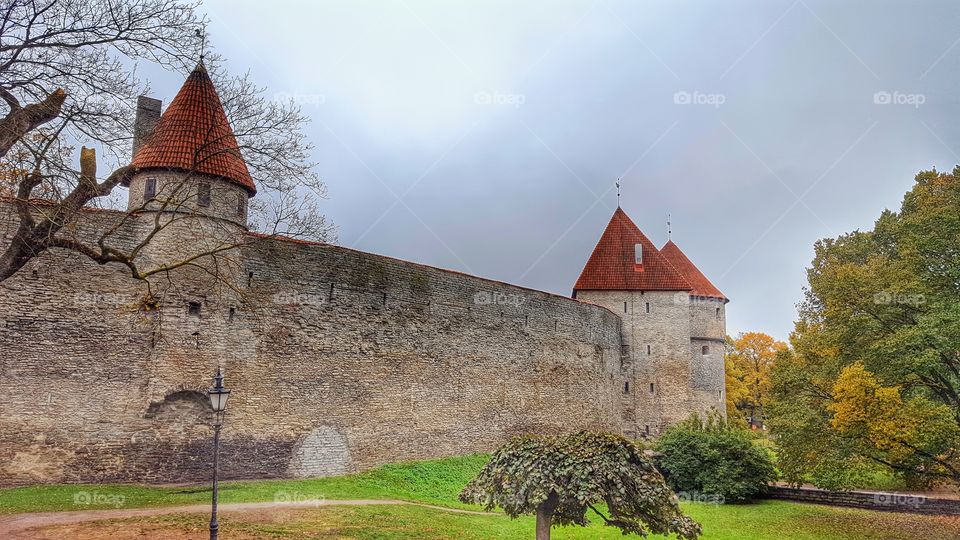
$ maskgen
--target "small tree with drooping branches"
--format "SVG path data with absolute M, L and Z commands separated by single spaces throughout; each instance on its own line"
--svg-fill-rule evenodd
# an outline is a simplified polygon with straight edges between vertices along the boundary
M 673 534 L 682 539 L 697 539 L 701 531 L 700 525 L 681 512 L 677 499 L 653 464 L 633 442 L 617 435 L 588 432 L 581 432 L 571 435 L 550 437 L 524 436 L 515 438 L 497 450 L 475 479 L 468 484 L 460 495 L 462 502 L 480 504 L 489 510 L 499 506 L 512 518 L 527 514 L 536 514 L 536 540 L 549 540 L 551 527 L 555 525 L 588 525 L 587 511 L 592 510 L 608 525 L 617 527 L 625 534 Z M 597 507 L 606 505 L 605 511 Z

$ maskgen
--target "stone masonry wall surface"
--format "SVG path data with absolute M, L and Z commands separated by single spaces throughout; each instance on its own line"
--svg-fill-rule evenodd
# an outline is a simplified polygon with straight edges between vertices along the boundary
M 629 380 L 621 365 L 621 318 L 603 307 L 492 281 L 338 247 L 264 239 L 233 251 L 229 274 L 238 291 L 206 282 L 202 270 L 186 268 L 152 284 L 159 310 L 144 307 L 147 288 L 119 266 L 98 266 L 78 255 L 59 251 L 46 253 L 0 287 L 0 485 L 63 482 L 185 482 L 207 480 L 210 469 L 210 408 L 203 393 L 218 365 L 223 367 L 231 396 L 221 444 L 224 478 L 302 477 L 358 471 L 391 461 L 428 458 L 490 450 L 514 434 L 567 432 L 584 428 L 623 431 L 623 386 Z M 153 252 L 181 254 L 191 246 L 189 228 L 172 229 Z M 91 211 L 82 227 L 100 230 L 123 214 Z M 0 206 L 0 245 L 10 240 L 9 208 Z M 117 242 L 133 242 L 119 233 Z
M 871 510 L 940 515 L 960 515 L 960 500 L 931 498 L 923 495 L 879 492 L 843 491 L 830 491 L 813 488 L 794 488 L 779 486 L 769 486 L 766 498 L 779 499 L 809 503 L 859 508 Z

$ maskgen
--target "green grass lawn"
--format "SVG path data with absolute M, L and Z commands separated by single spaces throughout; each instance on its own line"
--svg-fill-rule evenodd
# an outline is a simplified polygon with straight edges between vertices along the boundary
M 476 508 L 458 502 L 457 496 L 461 489 L 480 469 L 487 460 L 488 455 L 475 455 L 440 460 L 389 464 L 367 472 L 349 476 L 296 480 L 244 481 L 220 482 L 218 499 L 222 503 L 305 500 L 321 498 L 332 499 L 399 499 L 462 508 Z M 0 514 L 33 512 L 145 507 L 181 505 L 210 502 L 211 492 L 209 485 L 190 487 L 162 487 L 106 484 L 94 485 L 76 484 L 72 485 L 47 485 L 5 489 L 0 489 Z
M 486 516 L 458 514 L 413 506 L 334 506 L 266 512 L 223 513 L 220 526 L 241 538 L 359 538 L 396 539 L 431 538 L 483 539 L 490 538 L 532 538 L 535 523 L 532 517 L 511 520 L 502 514 Z M 960 520 L 875 512 L 771 501 L 747 505 L 684 504 L 682 509 L 704 526 L 704 539 L 775 540 L 887 539 L 960 538 Z M 365 473 L 342 477 L 291 481 L 225 482 L 221 487 L 221 502 L 327 499 L 399 499 L 451 507 L 479 509 L 457 502 L 457 494 L 485 463 L 486 455 L 388 465 Z M 74 485 L 66 486 L 40 486 L 0 490 L 1 513 L 112 508 L 121 500 L 121 508 L 209 503 L 209 487 L 171 488 L 119 485 Z M 64 535 L 71 537 L 202 537 L 208 517 L 197 514 L 179 514 L 85 525 Z M 622 538 L 618 530 L 603 526 L 596 522 L 589 528 L 558 528 L 553 537 L 559 539 L 581 539 Z M 74 504 L 78 492 L 93 497 L 93 504 Z M 79 535 L 86 529 L 95 530 L 90 536 Z

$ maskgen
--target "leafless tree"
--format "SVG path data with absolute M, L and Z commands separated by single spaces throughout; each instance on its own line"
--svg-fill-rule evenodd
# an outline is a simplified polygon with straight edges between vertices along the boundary
M 216 256 L 238 247 L 245 239 L 208 246 L 203 252 L 153 266 L 140 256 L 153 237 L 179 219 L 175 212 L 155 216 L 153 230 L 133 245 L 115 241 L 118 231 L 144 208 L 132 208 L 112 226 L 93 235 L 82 227 L 82 213 L 109 203 L 119 186 L 134 173 L 129 163 L 136 98 L 149 88 L 137 75 L 138 62 L 152 62 L 184 74 L 193 68 L 199 57 L 204 20 L 197 12 L 197 3 L 185 0 L 0 0 L 0 96 L 7 107 L 0 122 L 0 195 L 13 203 L 14 235 L 8 244 L 0 246 L 0 283 L 14 275 L 31 260 L 54 247 L 75 251 L 100 264 L 116 263 L 125 266 L 134 278 L 143 279 L 206 259 L 203 269 L 217 268 Z M 216 56 L 208 54 L 207 63 L 242 153 L 260 192 L 250 211 L 250 226 L 266 235 L 281 235 L 314 240 L 330 240 L 334 230 L 317 210 L 317 199 L 325 196 L 325 188 L 309 159 L 310 148 L 301 131 L 307 119 L 293 103 L 266 99 L 265 89 L 252 83 L 248 75 L 230 77 L 221 71 Z M 193 172 L 187 171 L 179 185 L 150 203 L 167 211 L 185 202 L 185 186 Z M 83 149 L 77 166 L 75 147 L 82 144 L 98 149 L 110 172 L 99 176 L 95 151 Z

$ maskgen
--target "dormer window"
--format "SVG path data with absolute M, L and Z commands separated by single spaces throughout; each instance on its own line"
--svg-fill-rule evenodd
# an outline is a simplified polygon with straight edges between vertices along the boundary
M 211 200 L 211 186 L 209 182 L 200 182 L 198 185 L 198 190 L 197 203 L 199 207 L 209 207 Z
M 644 271 L 643 264 L 643 248 L 641 243 L 637 243 L 634 250 L 635 252 L 635 259 L 634 270 L 638 272 Z

